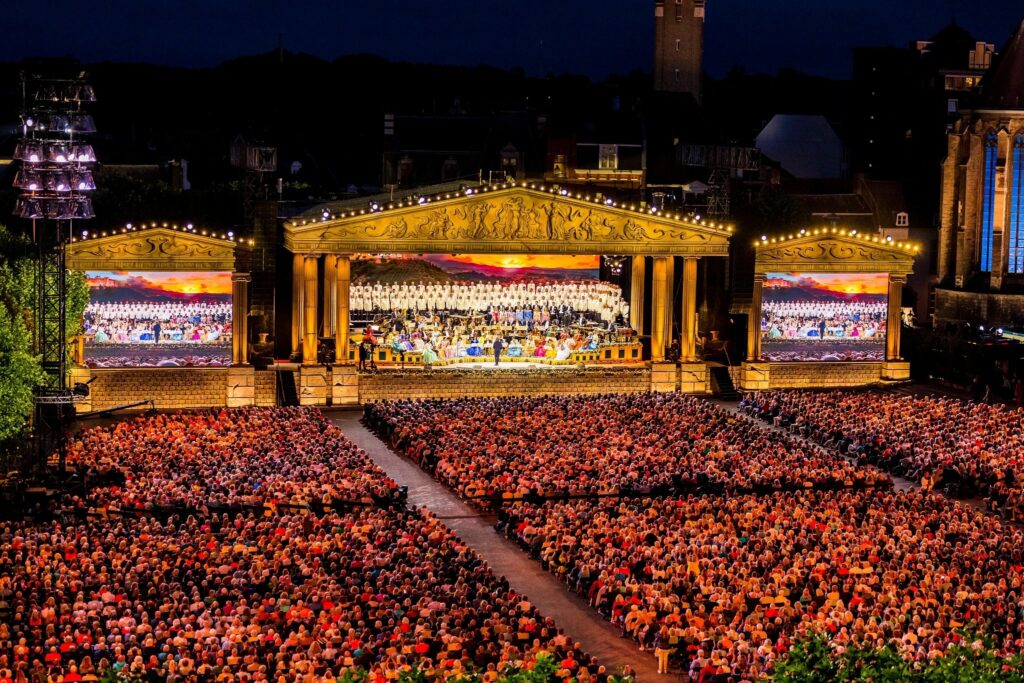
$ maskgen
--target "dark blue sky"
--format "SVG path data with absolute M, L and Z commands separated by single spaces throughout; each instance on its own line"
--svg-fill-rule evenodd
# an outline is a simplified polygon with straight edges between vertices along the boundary
M 392 59 L 454 64 L 487 64 L 502 67 L 523 66 L 530 74 L 541 75 L 549 71 L 585 73 L 597 78 L 651 66 L 653 0 L 303 0 L 12 0 L 0 15 L 0 60 L 9 61 L 37 55 L 72 55 L 84 61 L 138 61 L 183 66 L 210 66 L 233 57 L 274 49 L 281 33 L 286 48 L 328 58 L 359 52 L 376 53 Z M 928 37 L 948 22 L 954 11 L 959 23 L 981 39 L 1002 44 L 1024 15 L 1024 2 L 1014 0 L 707 0 L 706 69 L 717 78 L 737 63 L 750 72 L 773 72 L 787 66 L 830 77 L 849 77 L 853 46 L 905 45 L 910 40 Z

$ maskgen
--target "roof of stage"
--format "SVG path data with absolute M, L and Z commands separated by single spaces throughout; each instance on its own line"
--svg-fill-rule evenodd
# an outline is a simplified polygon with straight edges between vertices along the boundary
M 897 242 L 879 236 L 841 228 L 818 228 L 802 230 L 795 234 L 772 236 L 765 235 L 755 242 L 755 274 L 775 272 L 833 273 L 837 272 L 860 273 L 874 273 L 883 272 L 900 275 L 909 275 L 913 270 L 914 261 L 921 251 L 919 245 L 909 242 Z
M 509 181 L 419 194 L 399 200 L 370 203 L 363 197 L 356 206 L 335 205 L 318 207 L 320 213 L 285 221 L 285 246 L 294 253 L 322 254 L 383 253 L 505 253 L 727 256 L 733 226 L 631 204 L 621 204 L 609 198 L 534 181 Z

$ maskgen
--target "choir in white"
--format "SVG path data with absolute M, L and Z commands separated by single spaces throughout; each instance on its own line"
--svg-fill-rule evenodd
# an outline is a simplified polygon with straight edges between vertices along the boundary
M 619 316 L 628 317 L 629 305 L 623 300 L 621 288 L 608 282 L 589 281 L 555 283 L 533 282 L 500 283 L 494 282 L 415 283 L 385 284 L 354 283 L 350 289 L 350 306 L 353 316 L 394 313 L 402 311 L 424 314 L 456 313 L 467 314 L 488 314 L 495 325 L 500 322 L 524 324 L 541 322 L 545 315 L 550 318 L 554 312 L 571 310 L 587 319 L 611 323 Z
M 96 344 L 114 343 L 121 344 L 133 344 L 170 342 L 175 343 L 225 343 L 230 341 L 232 325 L 232 302 L 197 302 L 185 303 L 173 302 L 123 302 L 91 303 L 86 307 L 84 319 L 84 331 L 90 341 Z

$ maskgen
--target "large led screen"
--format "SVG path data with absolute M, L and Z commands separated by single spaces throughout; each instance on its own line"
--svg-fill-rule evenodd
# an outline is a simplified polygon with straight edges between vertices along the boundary
M 232 309 L 231 272 L 151 272 L 91 271 L 86 273 L 90 289 L 90 299 L 84 318 L 86 363 L 91 367 L 166 367 L 227 366 L 231 361 Z
M 584 256 L 519 254 L 497 255 L 481 254 L 463 255 L 432 254 L 428 255 L 365 255 L 354 258 L 352 269 L 353 283 L 412 284 L 425 283 L 524 282 L 532 281 L 537 282 L 595 281 L 599 278 L 600 258 L 595 255 Z
M 768 273 L 764 282 L 760 321 L 762 358 L 772 361 L 866 361 L 885 360 L 888 277 L 885 273 L 875 274 L 838 273 L 834 274 Z
M 478 254 L 454 255 L 360 255 L 353 259 L 351 269 L 350 309 L 353 323 L 357 326 L 394 316 L 440 318 L 440 322 L 505 323 L 530 326 L 536 324 L 538 316 L 554 325 L 585 324 L 612 324 L 624 318 L 628 311 L 618 284 L 600 281 L 600 257 L 595 255 Z

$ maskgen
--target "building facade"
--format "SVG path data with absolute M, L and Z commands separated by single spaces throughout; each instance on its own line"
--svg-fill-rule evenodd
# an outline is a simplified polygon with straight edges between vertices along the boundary
M 690 93 L 699 104 L 702 100 L 703 58 L 703 40 L 705 0 L 658 0 L 655 4 L 655 35 L 654 90 L 664 92 Z
M 985 77 L 983 95 L 977 107 L 963 112 L 947 137 L 948 152 L 943 168 L 938 264 L 939 288 L 936 295 L 936 319 L 941 320 L 985 321 L 994 324 L 1024 323 L 1024 25 L 1023 21 L 993 69 Z

